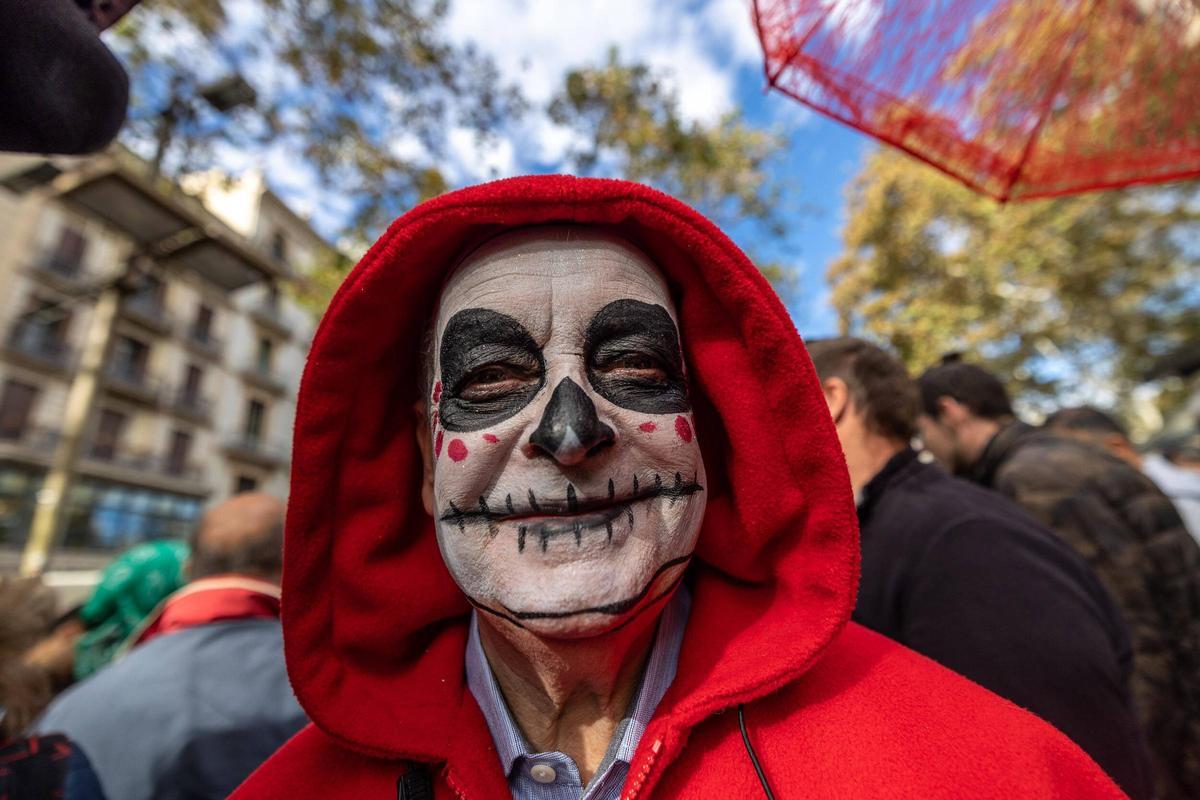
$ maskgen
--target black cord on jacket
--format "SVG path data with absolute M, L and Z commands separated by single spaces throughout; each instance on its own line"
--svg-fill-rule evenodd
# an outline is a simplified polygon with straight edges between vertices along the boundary
M 752 764 L 762 785 L 767 800 L 776 800 L 768 783 L 765 775 L 750 741 L 745 723 L 744 714 L 744 704 L 739 704 L 737 708 L 738 716 L 738 721 L 742 739 Z

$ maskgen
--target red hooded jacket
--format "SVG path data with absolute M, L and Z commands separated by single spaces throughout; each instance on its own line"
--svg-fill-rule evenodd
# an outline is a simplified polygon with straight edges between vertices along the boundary
M 1047 723 L 899 645 L 849 622 L 858 583 L 858 537 L 853 501 L 840 447 L 806 352 L 783 305 L 744 254 L 706 218 L 660 192 L 622 181 L 543 176 L 500 181 L 440 196 L 401 217 L 364 257 L 335 296 L 313 343 L 299 398 L 285 552 L 283 619 L 289 672 L 299 700 L 314 721 L 245 782 L 234 798 L 396 798 L 399 778 L 415 765 L 432 777 L 434 797 L 486 800 L 510 797 L 500 762 L 482 714 L 464 681 L 464 652 L 469 606 L 445 568 L 419 494 L 422 468 L 414 433 L 421 340 L 448 272 L 466 248 L 505 229 L 558 222 L 611 226 L 637 244 L 660 266 L 675 296 L 699 439 L 709 477 L 707 510 L 687 579 L 694 599 L 674 681 L 640 742 L 623 797 L 757 797 L 763 793 L 739 731 L 738 703 L 767 780 L 778 798 L 1120 798 L 1122 793 L 1084 753 Z

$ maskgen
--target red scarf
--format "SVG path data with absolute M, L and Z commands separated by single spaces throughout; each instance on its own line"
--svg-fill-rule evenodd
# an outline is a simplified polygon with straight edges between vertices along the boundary
M 236 575 L 222 575 L 194 581 L 168 597 L 146 621 L 142 629 L 131 645 L 137 646 L 159 636 L 202 625 L 225 621 L 262 618 L 278 619 L 280 614 L 280 588 L 269 582 Z

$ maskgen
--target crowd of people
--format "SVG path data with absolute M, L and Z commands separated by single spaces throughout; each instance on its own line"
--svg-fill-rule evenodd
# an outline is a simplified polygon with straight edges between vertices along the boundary
M 458 797 L 568 798 L 780 796 L 1200 798 L 1200 473 L 1186 462 L 1138 451 L 1117 419 L 1093 407 L 1063 408 L 1037 427 L 1018 419 L 1000 376 L 953 357 L 915 377 L 885 348 L 851 337 L 799 341 L 774 295 L 738 249 L 695 213 L 639 185 L 544 176 L 467 190 L 424 205 L 394 228 L 352 277 L 364 290 L 338 295 L 314 344 L 297 421 L 286 552 L 283 501 L 261 494 L 241 494 L 208 510 L 188 542 L 145 542 L 115 559 L 84 606 L 64 611 L 37 581 L 3 580 L 4 628 L 0 630 L 0 797 L 147 798 Z
M 0 680 L 6 774 L 0 774 L 0 785 L 8 798 L 223 798 L 306 722 L 287 680 L 279 615 L 283 502 L 263 494 L 242 494 L 214 507 L 204 516 L 190 542 L 154 541 L 135 546 L 110 563 L 87 603 L 55 619 L 44 611 L 55 604 L 45 588 L 29 580 L 5 580 L 4 591 L 12 595 L 11 622 Z
M 862 578 L 854 619 L 940 662 L 1053 723 L 1092 756 L 1131 797 L 1193 797 L 1200 788 L 1200 584 L 1200 529 L 1187 527 L 1179 513 L 1200 495 L 1200 473 L 1172 464 L 1159 455 L 1140 455 L 1115 417 L 1089 406 L 1060 409 L 1037 427 L 1018 420 L 1001 379 L 980 367 L 951 357 L 913 380 L 898 359 L 865 340 L 846 338 L 807 343 L 836 424 L 855 491 L 862 536 Z M 914 439 L 924 444 L 924 455 L 912 449 Z

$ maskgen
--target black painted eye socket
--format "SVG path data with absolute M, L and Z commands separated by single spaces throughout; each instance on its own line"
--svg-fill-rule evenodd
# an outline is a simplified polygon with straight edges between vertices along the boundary
M 663 306 L 628 299 L 611 302 L 599 311 L 588 326 L 585 342 L 588 379 L 597 393 L 614 404 L 635 411 L 655 414 L 676 413 L 690 409 L 679 341 L 674 322 Z
M 473 308 L 461 310 L 452 316 L 443 330 L 439 352 L 443 393 L 439 402 L 439 419 L 447 431 L 476 431 L 509 418 L 526 406 L 544 385 L 545 373 L 543 354 L 526 329 L 512 317 L 488 309 Z

